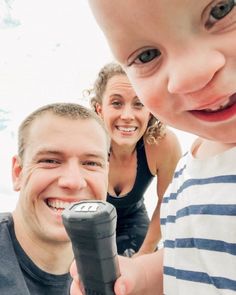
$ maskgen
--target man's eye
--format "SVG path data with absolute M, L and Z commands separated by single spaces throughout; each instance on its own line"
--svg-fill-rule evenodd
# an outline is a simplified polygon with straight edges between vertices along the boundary
M 39 163 L 43 163 L 54 164 L 58 164 L 58 160 L 52 159 L 43 159 L 39 160 Z
M 219 20 L 223 18 L 232 10 L 235 5 L 234 0 L 229 0 L 227 1 L 222 1 L 212 8 L 210 13 L 213 18 L 217 20 Z
M 157 49 L 149 49 L 138 55 L 138 57 L 137 57 L 135 62 L 138 63 L 147 63 L 151 61 L 155 58 L 160 56 L 161 54 L 161 52 Z
M 85 164 L 83 165 L 90 166 L 96 166 L 100 167 L 103 165 L 101 163 L 94 161 L 87 161 L 83 163 Z

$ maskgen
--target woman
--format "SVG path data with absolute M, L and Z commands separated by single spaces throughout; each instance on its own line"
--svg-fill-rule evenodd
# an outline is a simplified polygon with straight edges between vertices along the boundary
M 117 246 L 119 255 L 129 256 L 138 255 L 152 252 L 157 249 L 157 245 L 161 238 L 160 225 L 160 207 L 164 192 L 172 179 L 175 168 L 178 161 L 181 156 L 181 151 L 179 143 L 174 133 L 168 129 L 146 109 L 140 101 L 133 89 L 125 73 L 119 64 L 111 63 L 106 65 L 101 69 L 92 89 L 88 91 L 91 96 L 91 104 L 95 111 L 100 115 L 104 122 L 111 139 L 111 147 L 109 161 L 109 184 L 107 197 L 107 201 L 111 203 L 116 207 L 117 213 Z M 144 194 L 154 177 L 157 177 L 157 204 L 150 222 L 144 203 Z

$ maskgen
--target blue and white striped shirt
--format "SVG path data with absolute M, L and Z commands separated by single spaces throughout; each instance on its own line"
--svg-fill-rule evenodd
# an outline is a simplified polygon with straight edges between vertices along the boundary
M 164 244 L 164 294 L 169 295 L 217 295 L 215 294 L 227 295 L 236 294 L 236 147 L 218 155 L 205 160 L 196 159 L 189 153 L 183 156 L 177 166 L 173 181 L 167 191 L 163 200 L 161 211 L 161 221 Z

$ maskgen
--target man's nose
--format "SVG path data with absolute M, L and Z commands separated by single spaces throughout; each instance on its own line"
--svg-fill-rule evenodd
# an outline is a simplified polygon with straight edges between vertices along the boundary
M 73 190 L 77 190 L 85 188 L 87 185 L 87 183 L 82 169 L 79 164 L 80 163 L 69 163 L 71 164 L 67 164 L 66 167 L 64 167 L 62 175 L 59 178 L 58 182 L 59 186 Z
M 219 51 L 201 48 L 196 49 L 192 47 L 188 49 L 183 52 L 182 56 L 178 56 L 172 59 L 172 60 L 169 64 L 168 85 L 168 89 L 169 93 L 174 94 L 186 94 L 199 91 L 206 87 L 215 76 L 218 71 L 225 65 L 225 58 L 223 54 L 219 52 Z

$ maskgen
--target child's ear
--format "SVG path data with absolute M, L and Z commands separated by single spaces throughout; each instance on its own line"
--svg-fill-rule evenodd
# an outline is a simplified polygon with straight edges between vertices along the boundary
M 102 108 L 100 104 L 98 103 L 96 103 L 95 106 L 96 113 L 102 118 Z
M 19 191 L 21 187 L 21 181 L 22 163 L 21 158 L 18 156 L 14 156 L 12 159 L 12 175 L 13 187 L 15 191 Z

